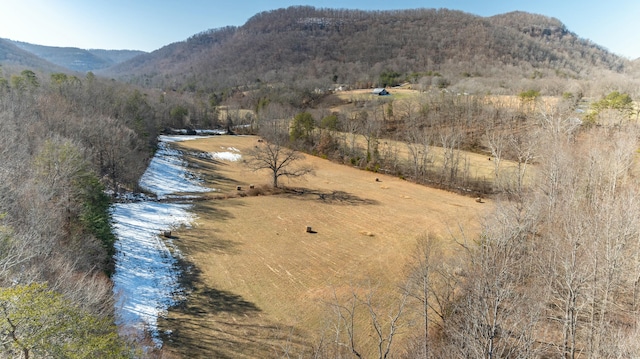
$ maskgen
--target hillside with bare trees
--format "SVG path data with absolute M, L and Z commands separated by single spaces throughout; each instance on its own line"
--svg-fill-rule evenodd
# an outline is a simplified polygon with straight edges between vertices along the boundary
M 307 7 L 291 7 L 257 14 L 240 27 L 228 27 L 206 31 L 108 70 L 104 73 L 141 84 L 173 89 L 216 91 L 239 86 L 255 87 L 262 83 L 276 84 L 284 83 L 311 91 L 315 88 L 326 89 L 337 83 L 365 88 L 393 84 L 380 82 L 380 74 L 384 72 L 397 73 L 396 81 L 418 81 L 429 73 L 438 72 L 451 84 L 465 78 L 493 78 L 501 71 L 503 77 L 542 77 L 587 78 L 597 71 L 624 71 L 626 61 L 573 33 L 558 20 L 538 15 L 517 12 L 486 18 L 447 9 L 424 9 L 393 11 L 369 11 L 322 9 Z

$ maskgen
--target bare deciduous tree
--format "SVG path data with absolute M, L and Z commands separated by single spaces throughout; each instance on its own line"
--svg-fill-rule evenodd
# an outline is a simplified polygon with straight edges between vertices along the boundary
M 430 358 L 430 342 L 429 337 L 430 323 L 433 319 L 429 316 L 436 304 L 432 303 L 431 300 L 438 285 L 434 282 L 438 281 L 438 272 L 442 270 L 442 262 L 443 255 L 441 246 L 437 237 L 431 233 L 427 233 L 418 238 L 418 243 L 416 253 L 410 270 L 408 286 L 407 290 L 410 297 L 417 299 L 420 303 L 424 329 L 422 347 L 425 359 Z
M 279 143 L 263 142 L 255 148 L 249 151 L 248 155 L 247 166 L 255 171 L 266 169 L 270 171 L 272 178 L 272 183 L 275 188 L 279 188 L 279 177 L 287 177 L 291 178 L 304 176 L 312 172 L 313 168 L 306 166 L 296 166 L 295 163 L 305 158 L 303 155 L 297 151 L 285 147 Z
M 458 174 L 460 157 L 461 135 L 455 128 L 450 130 L 441 132 L 439 138 L 442 149 L 442 157 L 441 180 L 442 182 L 451 184 L 455 181 Z
M 487 219 L 481 237 L 476 241 L 458 240 L 465 250 L 468 265 L 465 271 L 466 275 L 458 294 L 444 323 L 450 347 L 458 353 L 458 357 L 496 358 L 515 357 L 521 358 L 534 357 L 537 349 L 535 335 L 544 301 L 544 292 L 533 295 L 539 286 L 539 281 L 535 275 L 536 264 L 531 255 L 538 224 L 538 212 L 533 205 L 526 210 L 505 202 L 499 206 L 494 215 Z
M 335 327 L 335 346 L 348 349 L 352 355 L 358 358 L 364 358 L 366 354 L 376 352 L 379 359 L 385 359 L 390 357 L 391 349 L 398 331 L 402 326 L 402 318 L 409 292 L 403 291 L 396 302 L 394 302 L 394 308 L 390 310 L 386 320 L 380 318 L 380 311 L 375 302 L 377 297 L 375 290 L 370 289 L 363 295 L 358 294 L 359 289 L 354 288 L 346 301 L 342 302 L 334 290 L 334 302 L 330 304 L 338 318 Z M 375 349 L 367 349 L 364 345 L 362 339 L 368 336 L 375 342 Z M 363 316 L 367 317 L 374 333 L 368 333 L 361 320 Z M 359 313 L 363 307 L 366 314 Z
M 430 137 L 428 132 L 418 126 L 410 126 L 404 133 L 404 138 L 409 154 L 409 159 L 412 169 L 414 180 L 419 181 L 422 179 L 426 172 L 428 163 L 432 161 L 430 147 Z
M 485 137 L 486 144 L 489 149 L 491 153 L 491 158 L 494 168 L 494 178 L 495 184 L 494 184 L 497 188 L 501 188 L 501 164 L 503 159 L 507 144 L 507 138 L 506 134 L 502 133 L 497 129 L 491 128 L 486 130 Z
M 286 132 L 283 134 L 281 130 L 285 126 L 281 126 L 280 121 L 274 120 L 260 127 L 264 140 L 260 142 L 246 154 L 248 158 L 245 163 L 251 169 L 255 171 L 260 170 L 269 170 L 272 178 L 272 183 L 275 188 L 279 188 L 279 181 L 280 177 L 287 177 L 292 178 L 304 176 L 313 172 L 313 168 L 308 165 L 296 165 L 305 158 L 301 153 L 285 146 L 286 142 L 285 140 Z

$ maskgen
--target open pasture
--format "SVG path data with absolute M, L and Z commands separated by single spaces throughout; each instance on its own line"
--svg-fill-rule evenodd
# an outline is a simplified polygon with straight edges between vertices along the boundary
M 450 237 L 463 227 L 469 237 L 479 232 L 482 213 L 491 209 L 492 202 L 477 203 L 474 199 L 414 184 L 395 177 L 360 170 L 307 155 L 304 161 L 315 167 L 315 173 L 297 181 L 283 180 L 281 184 L 292 190 L 276 194 L 245 196 L 250 185 L 260 187 L 269 184 L 269 172 L 251 172 L 237 157 L 214 155 L 212 160 L 192 159 L 192 168 L 203 174 L 207 185 L 218 190 L 207 199 L 195 202 L 194 211 L 198 218 L 192 229 L 175 232 L 177 243 L 185 255 L 184 262 L 192 267 L 189 276 L 194 290 L 186 302 L 171 311 L 161 327 L 173 331 L 170 339 L 164 341 L 170 350 L 185 357 L 281 357 L 285 352 L 296 353 L 308 352 L 318 343 L 319 337 L 336 318 L 329 303 L 345 300 L 354 292 L 361 294 L 375 290 L 375 302 L 384 318 L 395 304 L 399 290 L 407 274 L 407 265 L 416 247 L 416 237 L 428 231 L 442 235 L 448 255 L 452 255 L 457 248 Z M 243 153 L 257 144 L 257 136 L 216 136 L 210 138 L 179 143 L 181 148 L 211 153 Z M 376 349 L 364 316 L 359 341 L 364 353 Z
M 406 85 L 401 87 L 387 88 L 391 96 L 379 96 L 372 93 L 372 89 L 361 89 L 345 91 L 338 91 L 328 97 L 324 102 L 332 104 L 331 110 L 349 112 L 363 110 L 353 105 L 355 104 L 379 100 L 380 104 L 393 102 L 394 113 L 399 116 L 407 115 L 409 111 L 415 113 L 420 110 L 421 105 L 428 103 L 427 98 L 443 94 L 438 91 L 423 92 L 415 89 L 410 85 Z M 476 100 L 483 104 L 498 108 L 520 109 L 520 110 L 533 112 L 542 111 L 548 112 L 557 106 L 561 99 L 556 96 L 540 96 L 533 100 L 524 100 L 520 96 L 514 95 L 477 94 L 459 93 L 454 93 L 459 97 L 465 101 L 469 101 Z

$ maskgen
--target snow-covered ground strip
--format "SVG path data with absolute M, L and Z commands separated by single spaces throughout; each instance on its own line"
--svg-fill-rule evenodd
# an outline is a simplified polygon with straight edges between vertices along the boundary
M 189 129 L 169 129 L 168 132 L 177 135 L 222 135 L 227 134 L 227 130 L 225 129 L 195 129 L 197 130 Z
M 158 316 L 166 312 L 180 295 L 181 291 L 178 280 L 179 270 L 175 259 L 160 235 L 162 231 L 190 224 L 194 217 L 188 212 L 189 204 L 151 202 L 134 202 L 114 205 L 112 212 L 114 223 L 114 231 L 118 239 L 116 243 L 116 269 L 112 278 L 114 282 L 114 292 L 117 297 L 116 309 L 118 314 L 118 324 L 123 326 L 126 330 L 138 329 L 141 334 L 145 328 L 149 330 L 156 344 L 161 344 L 158 337 L 157 324 Z
M 222 135 L 227 134 L 227 133 L 226 129 L 215 129 L 211 130 L 196 130 L 196 133 L 200 135 Z
M 212 190 L 201 185 L 201 181 L 186 169 L 186 162 L 182 159 L 182 155 L 180 151 L 170 148 L 168 143 L 171 142 L 202 138 L 202 136 L 160 136 L 160 141 L 155 155 L 146 171 L 143 175 L 140 181 L 140 186 L 145 190 L 155 194 L 160 198 L 164 198 L 171 193 L 198 193 L 211 191 Z
M 167 248 L 173 244 L 160 236 L 163 232 L 182 226 L 189 226 L 195 218 L 188 212 L 190 204 L 170 203 L 145 200 L 128 203 L 115 203 L 112 208 L 114 231 L 117 237 L 115 258 L 116 268 L 113 276 L 114 292 L 117 298 L 116 312 L 117 322 L 128 335 L 141 335 L 146 328 L 157 346 L 161 345 L 157 324 L 158 316 L 163 315 L 173 303 L 183 295 L 178 282 L 179 270 L 175 256 L 181 255 L 176 248 Z M 140 181 L 140 186 L 155 194 L 160 198 L 172 198 L 171 193 L 184 192 L 200 193 L 210 190 L 201 186 L 199 181 L 186 170 L 186 163 L 182 160 L 180 152 L 169 148 L 168 142 L 187 140 L 202 137 L 198 136 L 160 136 L 159 149 Z M 181 196 L 179 198 L 186 199 L 192 196 Z

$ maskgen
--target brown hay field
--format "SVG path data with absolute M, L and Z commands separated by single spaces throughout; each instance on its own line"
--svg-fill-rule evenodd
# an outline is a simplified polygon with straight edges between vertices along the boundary
M 403 106 L 398 104 L 399 102 L 403 102 L 414 105 L 417 101 L 416 99 L 420 96 L 421 92 L 412 89 L 408 87 L 389 88 L 388 91 L 392 94 L 389 96 L 380 96 L 372 94 L 372 89 L 361 89 L 345 91 L 338 91 L 328 97 L 323 102 L 333 104 L 330 108 L 331 111 L 341 111 L 345 112 L 356 111 L 361 111 L 363 108 L 356 108 L 353 104 L 357 102 L 378 100 L 382 103 L 394 101 L 395 106 L 399 109 Z
M 395 87 L 387 89 L 391 96 L 380 96 L 372 94 L 373 89 L 360 89 L 344 91 L 339 91 L 335 93 L 336 96 L 344 100 L 347 100 L 355 98 L 369 99 L 374 98 L 389 98 L 393 99 L 398 97 L 403 98 L 409 97 L 420 94 L 420 91 L 411 88 L 411 86 L 405 86 L 401 87 Z
M 390 176 L 360 170 L 307 155 L 305 161 L 315 167 L 315 173 L 297 181 L 282 180 L 281 184 L 297 191 L 268 193 L 269 173 L 251 171 L 239 162 L 191 159 L 193 168 L 203 174 L 207 185 L 218 190 L 203 200 L 193 202 L 197 219 L 192 228 L 175 232 L 175 241 L 183 252 L 192 292 L 184 303 L 172 309 L 160 327 L 173 333 L 165 339 L 166 350 L 181 357 L 198 358 L 267 358 L 291 355 L 307 357 L 336 318 L 329 303 L 346 300 L 352 292 L 361 295 L 375 291 L 375 302 L 381 318 L 386 318 L 393 307 L 407 273 L 407 265 L 415 249 L 417 236 L 429 231 L 440 235 L 449 256 L 457 250 L 451 235 L 460 236 L 460 228 L 470 239 L 479 232 L 481 217 L 492 208 L 491 200 L 478 204 L 474 199 L 418 185 Z M 207 152 L 227 151 L 232 148 L 243 152 L 257 144 L 257 136 L 215 136 L 179 143 L 182 148 Z M 365 354 L 376 350 L 366 314 L 359 319 L 358 345 Z M 406 327 L 398 336 L 394 347 L 400 348 L 408 333 L 419 329 Z M 306 226 L 312 226 L 313 233 L 306 233 Z M 250 184 L 257 186 L 253 191 L 247 190 Z

